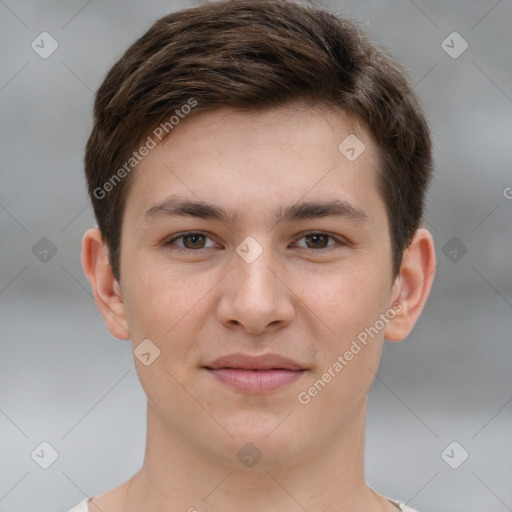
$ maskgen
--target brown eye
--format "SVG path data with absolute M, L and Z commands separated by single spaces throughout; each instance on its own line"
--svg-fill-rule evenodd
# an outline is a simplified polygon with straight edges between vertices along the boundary
M 305 238 L 310 245 L 310 248 L 323 248 L 327 247 L 327 243 L 329 238 L 332 238 L 327 235 L 321 234 L 314 234 L 310 235 L 307 235 Z
M 201 233 L 191 232 L 189 233 L 185 233 L 175 237 L 166 242 L 165 246 L 173 250 L 184 251 L 184 252 L 198 250 L 211 247 L 215 244 L 206 245 L 206 241 L 211 238 Z
M 194 249 L 203 248 L 205 242 L 204 238 L 205 238 L 203 235 L 199 234 L 187 234 L 189 235 L 184 235 L 181 237 L 183 240 L 184 246 L 189 249 Z
M 299 247 L 310 249 L 327 249 L 337 245 L 340 246 L 347 245 L 343 241 L 333 236 L 326 233 L 318 232 L 310 232 L 312 233 L 307 233 L 298 240 L 305 240 L 305 245 L 299 245 Z M 333 240 L 335 243 L 329 243 L 329 240 Z

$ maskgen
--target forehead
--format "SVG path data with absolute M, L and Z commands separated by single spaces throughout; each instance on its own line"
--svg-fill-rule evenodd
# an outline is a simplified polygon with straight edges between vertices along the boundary
M 364 127 L 353 116 L 334 110 L 291 107 L 283 107 L 265 111 L 245 112 L 224 108 L 196 113 L 182 120 L 179 125 L 138 164 L 127 198 L 125 214 L 127 222 L 144 222 L 148 220 L 147 210 L 155 212 L 171 195 L 196 202 L 224 205 L 226 210 L 236 210 L 236 218 L 241 221 L 262 216 L 274 221 L 285 214 L 283 207 L 300 201 L 339 200 L 355 211 L 384 207 L 376 189 L 376 145 Z M 373 202 L 381 202 L 377 205 L 365 204 Z

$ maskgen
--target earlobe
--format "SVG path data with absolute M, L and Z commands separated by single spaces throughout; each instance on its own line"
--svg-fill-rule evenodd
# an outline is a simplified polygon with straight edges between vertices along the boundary
M 433 240 L 430 232 L 423 228 L 417 230 L 410 245 L 404 252 L 399 275 L 394 285 L 395 296 L 392 301 L 401 303 L 401 309 L 387 326 L 384 333 L 384 338 L 393 341 L 401 341 L 411 332 L 419 317 L 428 298 L 434 278 L 436 266 L 436 260 Z
M 108 249 L 106 244 L 103 240 L 101 233 L 98 228 L 90 228 L 84 235 L 82 242 L 82 253 L 81 257 L 83 270 L 90 282 L 96 304 L 111 334 L 118 339 L 126 340 L 130 338 L 130 335 L 127 324 L 125 307 L 120 286 L 115 279 L 112 270 L 108 257 Z

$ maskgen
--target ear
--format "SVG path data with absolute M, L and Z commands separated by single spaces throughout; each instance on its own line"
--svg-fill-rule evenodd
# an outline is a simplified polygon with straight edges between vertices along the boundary
M 393 303 L 399 303 L 393 309 L 397 312 L 393 319 L 388 323 L 384 333 L 384 338 L 393 341 L 401 341 L 411 332 L 419 317 L 428 298 L 435 275 L 436 263 L 434 244 L 431 233 L 423 228 L 417 230 L 409 247 L 404 251 L 400 271 L 393 285 Z
M 98 308 L 103 317 L 108 329 L 113 336 L 119 339 L 125 340 L 130 339 L 130 335 L 127 324 L 125 307 L 120 286 L 115 279 L 108 258 L 108 248 L 102 237 L 100 230 L 96 228 L 92 228 L 86 231 L 82 241 L 82 253 L 81 257 L 82 265 L 84 271 L 90 281 L 95 301 Z

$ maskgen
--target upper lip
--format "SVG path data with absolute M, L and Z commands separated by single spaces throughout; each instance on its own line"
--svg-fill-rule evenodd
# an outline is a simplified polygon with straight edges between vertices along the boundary
M 232 368 L 233 369 L 260 370 L 281 369 L 296 371 L 305 369 L 302 365 L 290 359 L 277 354 L 267 354 L 256 356 L 240 353 L 235 353 L 221 357 L 204 366 L 210 369 Z

